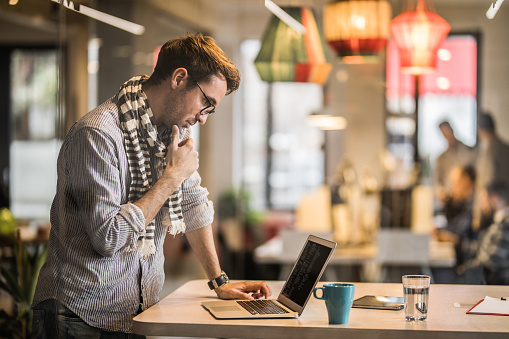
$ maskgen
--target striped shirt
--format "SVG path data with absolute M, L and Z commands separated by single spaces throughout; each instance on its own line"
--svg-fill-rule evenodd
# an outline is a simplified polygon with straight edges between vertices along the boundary
M 509 206 L 495 212 L 493 224 L 479 234 L 479 239 L 466 242 L 463 246 L 467 247 L 467 253 L 471 254 L 472 258 L 465 263 L 466 269 L 472 271 L 480 269 L 484 272 L 484 277 L 481 277 L 480 281 L 475 281 L 476 284 L 483 283 L 498 285 L 509 285 Z
M 155 254 L 144 256 L 134 251 L 138 238 L 145 234 L 145 219 L 141 209 L 128 201 L 130 178 L 123 134 L 119 126 L 119 109 L 114 100 L 110 99 L 86 115 L 72 126 L 60 150 L 57 169 L 58 177 L 56 194 L 51 209 L 51 231 L 49 241 L 49 253 L 47 261 L 41 269 L 34 297 L 34 306 L 43 301 L 52 298 L 57 300 L 76 314 L 89 325 L 110 331 L 132 332 L 132 319 L 136 314 L 141 302 L 143 311 L 156 303 L 164 281 L 164 267 L 163 244 L 167 230 L 162 224 L 162 212 L 157 213 L 154 239 L 157 250 Z M 202 187 L 200 175 L 196 172 L 182 184 L 182 209 L 187 232 L 209 225 L 213 220 L 213 203 L 207 199 L 208 191 Z M 155 167 L 156 157 L 151 153 L 151 161 Z M 158 171 L 152 171 L 156 177 Z

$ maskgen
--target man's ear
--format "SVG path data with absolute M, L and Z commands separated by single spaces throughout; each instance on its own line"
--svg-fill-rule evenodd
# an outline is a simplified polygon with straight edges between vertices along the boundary
M 184 85 L 184 79 L 188 77 L 188 73 L 186 69 L 184 68 L 177 68 L 173 73 L 171 79 L 171 86 L 174 90 L 175 89 L 179 86 Z

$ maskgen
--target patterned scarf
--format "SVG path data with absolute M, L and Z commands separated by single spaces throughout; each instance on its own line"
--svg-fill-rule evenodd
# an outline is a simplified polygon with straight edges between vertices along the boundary
M 159 135 L 153 123 L 153 115 L 145 94 L 142 90 L 142 85 L 149 77 L 144 75 L 131 78 L 121 86 L 117 99 L 121 110 L 120 119 L 120 124 L 124 134 L 124 140 L 127 153 L 131 181 L 129 189 L 129 202 L 134 202 L 140 199 L 154 184 L 150 159 L 150 148 L 158 159 L 155 170 L 161 175 L 166 165 L 167 145 L 171 144 L 171 132 L 169 128 Z M 180 187 L 168 198 L 163 207 L 164 213 L 163 225 L 168 227 L 168 232 L 174 236 L 185 231 L 185 225 L 181 209 L 182 195 Z M 154 254 L 156 249 L 154 241 L 155 221 L 153 220 L 146 226 L 146 234 L 138 238 L 137 251 L 142 254 Z M 181 135 L 180 141 L 189 137 L 190 131 L 186 130 Z

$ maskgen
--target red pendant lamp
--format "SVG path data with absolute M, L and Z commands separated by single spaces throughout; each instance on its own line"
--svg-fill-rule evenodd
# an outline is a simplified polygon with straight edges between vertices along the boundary
M 418 74 L 431 73 L 435 71 L 437 54 L 438 49 L 450 30 L 450 25 L 441 17 L 435 13 L 425 10 L 424 0 L 418 0 L 415 11 L 408 11 L 401 14 L 396 17 L 391 21 L 390 28 L 391 36 L 400 52 L 401 60 L 401 72 L 411 74 Z

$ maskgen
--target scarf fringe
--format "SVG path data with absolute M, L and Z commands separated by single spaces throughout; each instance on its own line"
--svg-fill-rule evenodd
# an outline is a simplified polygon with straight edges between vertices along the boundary
M 171 218 L 169 214 L 165 214 L 167 215 L 164 218 L 163 223 L 167 228 L 167 232 L 175 237 L 178 233 L 184 234 L 186 229 L 185 223 L 184 221 L 180 219 L 176 220 L 171 220 Z
M 148 241 L 147 239 L 143 238 L 138 242 L 142 241 L 141 242 L 141 244 L 138 244 L 136 251 L 137 252 L 142 255 L 148 255 L 155 254 L 156 248 L 154 242 L 155 241 Z

